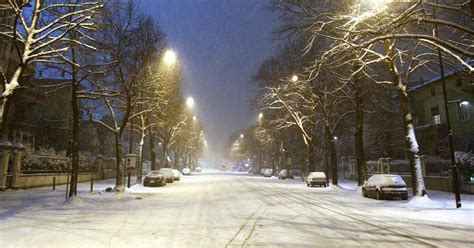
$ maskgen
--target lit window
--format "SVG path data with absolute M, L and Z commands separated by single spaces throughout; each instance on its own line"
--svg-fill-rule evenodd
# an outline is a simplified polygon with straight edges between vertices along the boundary
M 458 115 L 460 122 L 469 121 L 470 118 L 469 113 L 469 105 L 458 104 Z
M 433 122 L 436 126 L 437 125 L 441 124 L 441 119 L 438 106 L 434 107 L 432 107 L 431 109 L 431 113 L 433 120 Z

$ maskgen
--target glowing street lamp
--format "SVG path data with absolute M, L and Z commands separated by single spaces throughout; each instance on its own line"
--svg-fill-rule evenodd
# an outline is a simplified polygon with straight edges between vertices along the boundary
M 177 57 L 174 51 L 171 50 L 167 50 L 164 54 L 164 55 L 163 59 L 166 64 L 169 65 L 175 64 L 177 60 Z
M 242 134 L 240 134 L 240 138 L 244 138 L 244 135 Z
M 194 107 L 195 103 L 193 98 L 192 97 L 188 97 L 186 100 L 186 106 L 191 109 L 192 108 Z
M 196 121 L 197 119 L 196 115 L 195 117 L 194 115 L 192 118 L 193 121 Z
M 259 113 L 258 118 L 260 120 L 262 120 L 264 116 L 263 113 Z
M 298 76 L 297 75 L 293 75 L 291 78 L 292 83 L 293 82 L 297 82 L 298 80 Z

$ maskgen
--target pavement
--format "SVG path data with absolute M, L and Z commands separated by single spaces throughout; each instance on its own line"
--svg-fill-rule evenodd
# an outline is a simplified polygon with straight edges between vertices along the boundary
M 357 191 L 353 182 L 342 181 L 342 187 L 309 188 L 299 180 L 281 180 L 239 173 L 224 173 L 212 171 L 182 177 L 180 181 L 157 188 L 144 187 L 136 185 L 124 193 L 108 193 L 103 190 L 113 184 L 113 180 L 97 181 L 94 185 L 94 192 L 89 192 L 89 183 L 80 183 L 78 197 L 64 201 L 65 189 L 62 185 L 54 191 L 48 188 L 0 192 L 0 247 L 222 247 L 324 247 L 381 246 L 400 247 L 413 246 L 472 247 L 474 243 L 474 196 L 463 195 L 466 208 L 456 209 L 450 206 L 450 193 L 430 192 L 431 199 L 400 201 L 379 201 L 362 197 Z

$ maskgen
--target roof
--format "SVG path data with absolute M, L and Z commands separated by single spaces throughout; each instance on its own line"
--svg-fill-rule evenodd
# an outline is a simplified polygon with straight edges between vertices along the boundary
M 433 78 L 432 78 L 427 81 L 422 83 L 422 84 L 415 85 L 414 87 L 409 87 L 408 91 L 409 93 L 416 90 L 420 89 L 435 83 L 439 81 L 441 81 L 441 75 L 438 76 Z M 454 71 L 448 72 L 450 73 L 445 73 L 445 79 L 449 78 L 458 74 L 464 71 L 465 70 L 464 68 L 460 68 L 460 69 Z M 470 60 L 470 61 L 466 62 L 471 65 L 474 65 L 474 60 Z

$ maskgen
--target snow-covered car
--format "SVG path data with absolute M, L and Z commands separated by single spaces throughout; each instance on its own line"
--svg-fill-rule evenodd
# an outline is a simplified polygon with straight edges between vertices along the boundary
M 174 181 L 178 181 L 180 180 L 180 176 L 181 174 L 177 169 L 167 168 L 164 168 L 160 169 L 160 171 L 167 170 L 171 171 L 173 175 L 173 179 Z
M 197 172 L 202 172 L 202 171 L 201 167 L 196 167 L 195 170 Z
M 165 176 L 167 184 L 168 183 L 173 183 L 174 179 L 173 172 L 168 168 L 161 168 L 159 171 Z
M 294 178 L 293 174 L 291 170 L 284 169 L 282 170 L 278 173 L 278 178 L 281 179 L 285 179 L 289 178 L 290 179 L 294 179 Z
M 365 197 L 369 197 L 371 196 L 378 200 L 386 198 L 392 199 L 393 198 L 400 198 L 403 200 L 408 200 L 408 193 L 406 184 L 402 177 L 398 175 L 390 174 L 378 174 L 372 176 L 363 184 L 362 189 L 362 195 Z
M 187 168 L 183 168 L 182 170 L 182 174 L 185 175 L 190 175 L 191 173 L 191 169 L 186 167 Z
M 310 172 L 307 178 L 306 177 L 306 182 L 308 187 L 312 187 L 316 185 L 322 186 L 326 187 L 327 181 L 327 180 L 326 176 L 324 172 Z
M 165 175 L 164 175 L 159 171 L 151 171 L 144 177 L 143 181 L 143 185 L 148 187 L 159 186 L 165 186 L 166 184 L 166 180 Z
M 264 171 L 263 176 L 266 177 L 271 177 L 273 174 L 273 169 L 266 168 L 268 169 L 264 169 Z
M 265 169 L 266 168 L 261 168 L 260 171 L 260 175 L 264 175 Z

